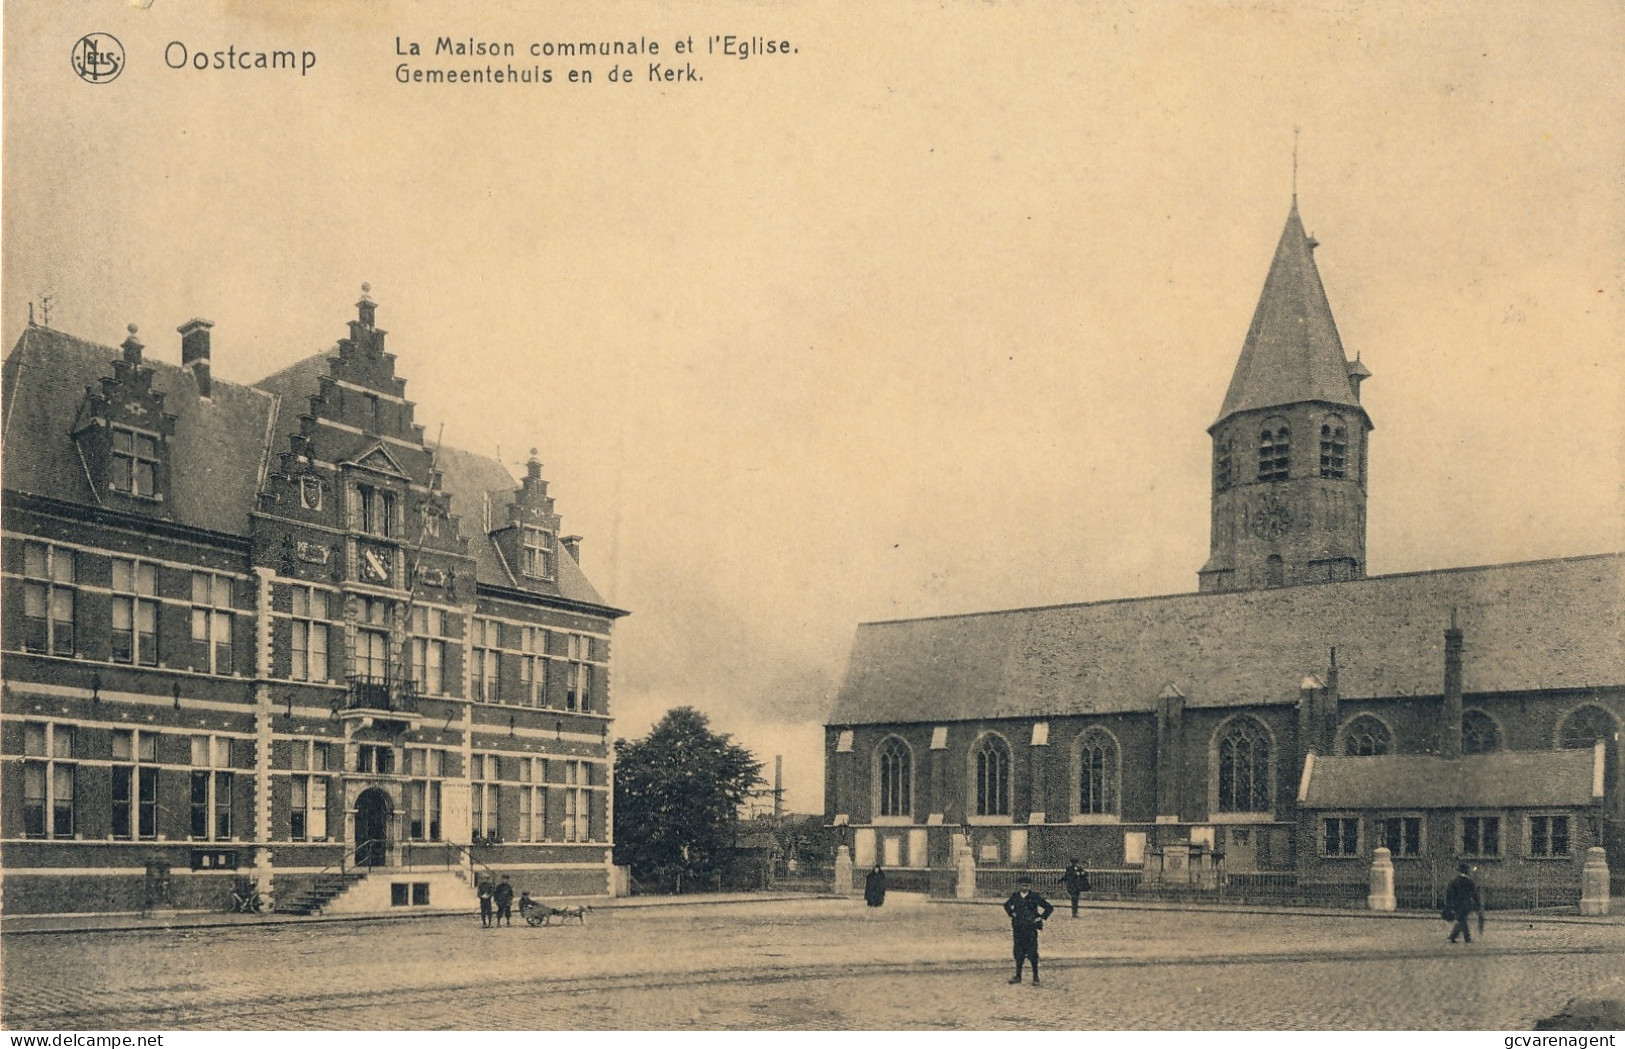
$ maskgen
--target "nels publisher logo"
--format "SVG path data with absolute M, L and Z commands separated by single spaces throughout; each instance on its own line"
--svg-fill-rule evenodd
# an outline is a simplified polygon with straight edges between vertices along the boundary
M 73 69 L 79 77 L 89 83 L 100 84 L 111 82 L 121 74 L 125 63 L 125 52 L 119 40 L 107 33 L 90 33 L 80 38 L 74 45 L 71 57 Z

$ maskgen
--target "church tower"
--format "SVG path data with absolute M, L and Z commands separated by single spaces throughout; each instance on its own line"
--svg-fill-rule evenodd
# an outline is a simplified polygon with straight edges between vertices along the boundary
M 1364 578 L 1368 435 L 1373 426 L 1360 403 L 1360 385 L 1370 374 L 1359 360 L 1347 361 L 1312 253 L 1318 242 L 1305 234 L 1295 197 L 1217 421 L 1208 429 L 1213 441 L 1212 503 L 1210 557 L 1198 576 L 1202 593 Z

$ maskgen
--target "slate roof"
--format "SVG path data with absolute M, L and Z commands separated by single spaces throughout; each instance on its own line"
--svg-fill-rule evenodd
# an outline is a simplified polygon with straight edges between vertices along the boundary
M 267 392 L 214 378 L 209 400 L 200 399 L 192 374 L 173 364 L 148 359 L 155 391 L 163 393 L 165 411 L 176 416 L 168 510 L 175 521 L 222 533 L 247 536 L 249 517 L 266 468 L 267 437 L 277 400 Z M 43 326 L 27 327 L 4 365 L 4 485 L 10 490 L 94 505 L 96 501 L 70 430 L 87 390 L 113 374 L 112 363 L 123 351 L 89 342 Z
M 1625 633 L 1621 623 L 1625 553 L 1373 577 L 1361 580 L 1239 592 L 1189 594 L 866 624 L 858 628 L 846 676 L 827 722 L 833 725 L 953 721 L 1153 710 L 1163 687 L 1174 684 L 1193 707 L 1297 703 L 1299 684 L 1308 673 L 1324 675 L 1335 645 L 1343 698 L 1433 696 L 1442 694 L 1443 636 L 1454 610 L 1464 634 L 1464 689 L 1471 694 L 1625 684 Z
M 154 373 L 153 388 L 165 395 L 165 410 L 177 416 L 168 507 L 175 522 L 244 538 L 250 534 L 249 517 L 272 456 L 288 449 L 287 436 L 295 431 L 336 351 L 329 350 L 303 359 L 249 387 L 213 377 L 210 400 L 200 399 L 192 374 L 172 363 L 145 358 Z M 70 431 L 87 388 L 114 374 L 112 362 L 122 357 L 122 350 L 92 343 L 49 328 L 30 325 L 0 368 L 0 431 L 3 435 L 3 476 L 5 489 L 94 506 L 94 495 Z M 452 448 L 441 448 L 439 464 L 474 557 L 478 582 L 527 589 L 601 607 L 606 604 L 566 550 L 559 548 L 557 589 L 517 579 L 507 570 L 488 535 L 482 534 L 485 496 L 491 495 L 493 522 L 502 523 L 519 482 L 495 459 Z
M 1361 406 L 1347 375 L 1349 367 L 1312 252 L 1294 200 L 1217 421 L 1241 411 L 1315 400 L 1357 408 Z
M 1588 805 L 1594 801 L 1597 753 L 1592 749 L 1544 751 L 1501 751 L 1452 759 L 1426 755 L 1391 755 L 1364 757 L 1315 757 L 1302 807 L 1306 809 L 1568 807 Z

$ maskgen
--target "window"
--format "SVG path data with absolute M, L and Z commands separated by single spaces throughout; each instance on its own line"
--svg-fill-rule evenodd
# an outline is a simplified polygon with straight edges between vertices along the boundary
M 445 768 L 445 750 L 438 748 L 407 748 L 405 773 L 412 778 L 404 793 L 408 836 L 413 840 L 440 841 L 442 800 L 441 783 Z
M 368 485 L 357 484 L 351 490 L 351 518 L 352 528 L 372 536 L 389 537 L 396 535 L 398 531 L 396 520 L 397 499 L 395 493 Z
M 1392 745 L 1391 735 L 1386 725 L 1378 718 L 1368 715 L 1360 715 L 1348 723 L 1343 729 L 1343 751 L 1346 756 L 1372 756 L 1389 754 Z
M 190 835 L 197 840 L 230 840 L 232 836 L 232 803 L 235 774 L 229 770 L 232 764 L 230 738 L 215 736 L 195 736 L 191 738 L 190 809 Z
M 1322 425 L 1320 433 L 1320 460 L 1319 465 L 1321 478 L 1345 478 L 1347 441 L 1345 425 L 1340 417 L 1332 416 Z
M 982 741 L 975 753 L 975 814 L 979 816 L 1005 816 L 1010 814 L 1010 757 L 1008 747 L 1000 736 L 988 735 Z
M 156 480 L 158 464 L 157 437 L 122 427 L 115 426 L 111 428 L 112 440 L 112 474 L 110 486 L 113 490 L 140 497 L 151 498 L 156 497 Z
M 1491 858 L 1500 856 L 1500 817 L 1488 816 L 1463 816 L 1461 820 L 1460 855 L 1467 857 Z
M 521 784 L 518 791 L 519 805 L 519 841 L 536 842 L 547 840 L 548 791 L 546 783 L 549 762 L 541 758 L 518 758 L 518 777 Z
M 590 775 L 588 764 L 580 761 L 564 761 L 564 840 L 568 842 L 582 842 L 592 840 L 590 814 L 591 810 L 589 789 Z
M 521 638 L 520 674 L 521 682 L 521 704 L 534 707 L 546 705 L 548 677 L 548 661 L 545 657 L 547 642 L 547 631 L 541 628 L 527 626 L 520 628 Z
M 1285 421 L 1272 421 L 1260 432 L 1257 477 L 1258 481 L 1276 481 L 1288 479 L 1290 470 L 1290 440 L 1289 429 Z
M 1461 749 L 1464 754 L 1474 754 L 1489 753 L 1500 749 L 1501 745 L 1500 731 L 1496 723 L 1488 714 L 1481 710 L 1472 709 L 1464 712 L 1462 716 L 1461 739 Z
M 1103 815 L 1116 813 L 1118 751 L 1115 739 L 1102 729 L 1089 729 L 1080 739 L 1078 754 L 1078 813 L 1086 815 Z
M 412 609 L 413 632 L 416 636 L 412 640 L 414 686 L 420 694 L 435 696 L 444 694 L 444 668 L 446 648 L 444 612 L 440 609 L 419 606 Z
M 380 684 L 389 681 L 389 603 L 383 599 L 363 597 L 358 600 L 358 627 L 355 636 L 354 676 L 361 681 Z
M 149 840 L 156 839 L 157 823 L 158 769 L 156 765 L 156 733 L 145 730 L 115 730 L 112 735 L 112 749 L 114 764 L 111 770 L 111 833 L 115 838 L 128 839 L 134 837 Z
M 476 617 L 472 622 L 473 640 L 473 649 L 471 673 L 472 699 L 482 702 L 496 703 L 500 694 L 500 658 L 497 650 L 500 644 L 501 626 L 497 621 Z
M 877 752 L 878 814 L 884 817 L 901 817 L 911 815 L 911 756 L 907 743 L 896 737 L 888 737 L 881 745 Z
M 1422 849 L 1422 819 L 1416 816 L 1384 817 L 1374 821 L 1374 830 L 1383 846 L 1389 849 L 1391 856 L 1395 858 L 1420 856 Z
M 307 586 L 292 586 L 291 659 L 290 677 L 295 680 L 310 681 L 330 681 L 329 648 L 331 627 L 328 621 L 330 616 L 328 592 Z
M 471 828 L 474 835 L 490 841 L 500 840 L 500 760 L 496 754 L 473 754 L 470 773 L 471 787 Z
M 391 775 L 395 772 L 394 748 L 384 744 L 362 744 L 357 746 L 357 761 L 356 772 L 380 775 Z
M 1321 854 L 1326 857 L 1354 857 L 1359 855 L 1359 819 L 1354 817 L 1327 817 L 1322 819 L 1322 843 Z
M 204 572 L 193 572 L 192 580 L 191 638 L 194 644 L 203 646 L 200 669 L 210 673 L 229 674 L 233 673 L 233 650 L 232 581 L 230 577 Z
M 585 662 L 589 654 L 589 639 L 583 635 L 566 635 L 568 663 L 562 668 L 565 675 L 565 705 L 567 710 L 580 710 L 585 712 L 590 710 L 589 686 L 590 682 L 590 671 Z
M 76 560 L 74 552 L 65 548 L 28 541 L 24 546 L 24 649 L 31 651 L 66 656 L 75 655 Z
M 551 579 L 554 575 L 554 553 L 553 548 L 554 538 L 552 533 L 542 529 L 526 527 L 522 531 L 523 544 L 521 554 L 521 570 L 524 575 L 540 579 Z
M 1270 812 L 1270 743 L 1268 735 L 1262 724 L 1249 717 L 1239 717 L 1228 723 L 1218 741 L 1216 752 L 1218 766 L 1216 779 L 1218 788 L 1217 806 L 1220 812 Z
M 76 764 L 72 763 L 75 747 L 75 731 L 73 726 L 51 723 L 26 722 L 24 726 L 24 756 L 38 760 L 24 760 L 24 835 L 35 838 L 73 838 L 76 833 Z
M 1529 817 L 1529 856 L 1536 857 L 1561 858 L 1570 856 L 1569 816 L 1565 815 L 1534 815 Z
M 1560 733 L 1560 746 L 1564 749 L 1591 749 L 1597 741 L 1612 742 L 1616 731 L 1612 716 L 1600 707 L 1584 706 L 1570 713 L 1564 720 Z
M 1216 490 L 1223 490 L 1229 488 L 1235 481 L 1232 441 L 1228 436 L 1215 443 L 1214 484 Z
M 291 778 L 290 821 L 292 841 L 325 841 L 328 836 L 328 781 L 325 776 L 297 774 Z M 294 740 L 292 744 L 290 763 L 295 773 L 324 772 L 335 765 L 329 761 L 329 744 L 322 741 Z
M 156 588 L 157 568 L 153 564 L 115 558 L 112 562 L 112 616 L 111 655 L 115 662 L 157 665 L 157 615 Z

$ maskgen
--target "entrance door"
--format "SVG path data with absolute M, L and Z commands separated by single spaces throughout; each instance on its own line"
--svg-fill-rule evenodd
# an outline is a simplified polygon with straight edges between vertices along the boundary
M 379 866 L 385 864 L 388 853 L 389 826 L 392 807 L 388 795 L 377 787 L 364 792 L 358 797 L 355 822 L 357 846 L 355 861 L 358 866 Z

